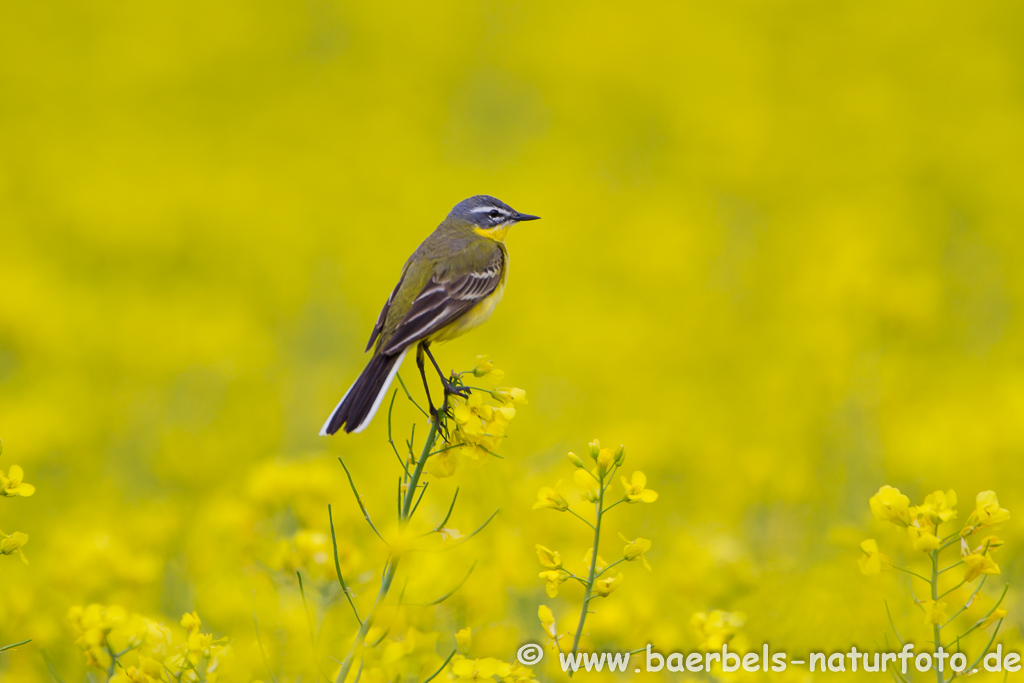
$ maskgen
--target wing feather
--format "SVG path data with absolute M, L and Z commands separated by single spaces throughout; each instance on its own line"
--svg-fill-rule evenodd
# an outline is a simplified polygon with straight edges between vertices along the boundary
M 399 281 L 383 307 L 376 322 L 367 345 L 365 351 L 369 351 L 373 346 L 375 342 L 383 330 L 389 309 L 405 278 L 406 271 L 404 269 L 402 275 L 399 279 Z
M 460 317 L 493 292 L 503 277 L 505 259 L 502 250 L 496 250 L 494 255 L 485 267 L 468 272 L 434 274 L 421 292 L 413 301 L 408 311 L 388 339 L 383 352 L 387 354 L 392 354 L 429 336 Z

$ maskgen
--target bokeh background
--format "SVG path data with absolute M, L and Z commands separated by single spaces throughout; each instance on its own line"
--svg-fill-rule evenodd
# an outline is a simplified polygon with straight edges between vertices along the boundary
M 744 611 L 750 639 L 796 652 L 879 645 L 887 627 L 883 599 L 909 631 L 922 621 L 898 576 L 861 577 L 856 543 L 870 535 L 895 557 L 903 536 L 872 521 L 866 500 L 882 483 L 897 486 L 917 502 L 932 489 L 956 489 L 965 519 L 976 492 L 994 488 L 1011 512 L 1022 510 L 1024 427 L 1024 191 L 1024 12 L 1018 3 L 503 2 L 355 3 L 351 2 L 3 3 L 0 36 L 0 469 L 19 462 L 39 491 L 32 498 L 0 502 L 0 528 L 29 533 L 28 566 L 0 557 L 0 645 L 30 637 L 34 643 L 0 656 L 0 679 L 20 682 L 49 681 L 41 649 L 65 681 L 83 681 L 84 662 L 65 620 L 70 606 L 99 601 L 170 621 L 195 608 L 212 631 L 230 638 L 250 677 L 310 681 L 343 652 L 352 627 L 327 570 L 302 553 L 320 639 L 312 646 L 296 582 L 281 559 L 297 531 L 326 531 L 326 503 L 335 505 L 345 564 L 365 601 L 385 555 L 362 522 L 335 458 L 344 455 L 373 514 L 390 514 L 397 468 L 380 418 L 362 435 L 319 438 L 317 428 L 363 364 L 366 337 L 406 257 L 458 200 L 485 192 L 544 219 L 512 231 L 510 288 L 489 325 L 438 350 L 444 366 L 466 368 L 487 353 L 528 396 L 497 459 L 436 484 L 425 510 L 440 515 L 455 484 L 463 488 L 452 525 L 466 532 L 501 507 L 489 529 L 451 555 L 425 558 L 407 591 L 424 601 L 456 584 L 475 557 L 480 564 L 456 597 L 429 615 L 443 644 L 462 626 L 474 627 L 476 654 L 510 659 L 519 643 L 541 639 L 537 604 L 568 614 L 579 595 L 545 598 L 533 544 L 543 542 L 577 563 L 590 543 L 565 515 L 530 509 L 538 487 L 573 478 L 564 455 L 594 438 L 627 445 L 628 466 L 645 471 L 660 501 L 617 509 L 604 555 L 616 556 L 619 532 L 653 539 L 651 575 L 635 565 L 592 620 L 591 644 L 693 648 L 692 612 L 717 608 Z M 1024 536 L 1011 520 L 997 584 L 1016 581 Z M 1016 643 L 1021 617 L 1015 588 L 1001 642 Z M 403 405 L 395 411 L 404 435 L 416 414 Z M 257 653 L 254 614 L 270 664 Z

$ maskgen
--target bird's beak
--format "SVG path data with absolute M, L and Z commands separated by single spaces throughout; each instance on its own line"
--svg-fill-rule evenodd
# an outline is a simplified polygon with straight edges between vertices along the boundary
M 518 222 L 537 220 L 540 219 L 540 216 L 533 215 L 520 213 L 517 212 L 514 216 L 514 220 Z

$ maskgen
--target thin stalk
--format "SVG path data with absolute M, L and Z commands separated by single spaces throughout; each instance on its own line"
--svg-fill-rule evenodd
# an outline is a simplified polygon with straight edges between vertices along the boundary
M 930 580 L 924 576 L 918 573 L 908 569 L 892 564 L 891 567 L 896 570 L 903 572 L 915 577 L 927 583 L 930 583 Z
M 437 677 L 444 669 L 456 654 L 458 650 L 452 650 L 448 656 L 444 661 L 437 671 L 435 672 L 421 683 L 429 683 Z
M 602 480 L 598 488 L 598 499 L 595 504 L 596 514 L 596 522 L 594 526 L 594 537 L 592 554 L 580 616 L 574 638 L 571 652 L 573 657 L 577 654 L 588 611 L 589 603 L 591 597 L 596 576 L 596 570 L 600 537 L 605 487 Z M 570 671 L 570 678 L 573 673 Z
M 338 552 L 335 529 L 333 522 L 332 510 L 330 504 L 328 504 L 328 511 L 334 558 L 336 571 L 342 591 L 351 607 L 357 621 L 362 622 L 349 590 L 345 582 L 342 574 Z
M 1 647 L 0 648 L 0 652 L 3 652 L 31 642 L 31 639 L 18 642 Z
M 592 529 L 594 528 L 594 524 L 593 524 L 588 520 L 577 513 L 570 508 L 567 507 L 566 510 L 575 516 L 582 521 L 588 526 Z
M 613 562 L 603 569 L 598 572 L 595 578 L 598 578 L 614 567 L 618 565 L 623 562 L 628 561 L 624 558 L 621 558 Z
M 939 553 L 938 549 L 931 552 L 931 588 L 932 610 L 937 609 L 937 603 L 940 597 L 938 592 L 939 580 L 938 559 Z M 937 623 L 933 623 L 933 637 L 934 647 L 938 650 L 941 646 L 941 626 Z M 935 670 L 937 683 L 944 683 L 944 677 L 938 666 Z
M 455 490 L 452 501 L 444 518 L 440 523 L 435 526 L 435 531 L 440 531 L 449 520 L 454 508 L 459 492 L 458 486 Z
M 344 661 L 336 679 L 336 683 L 344 683 L 355 660 L 358 648 L 362 646 L 373 622 L 380 604 L 384 601 L 394 579 L 397 567 L 399 561 L 392 559 L 387 565 L 381 582 L 381 586 L 372 608 L 363 621 L 357 633 L 349 652 Z
M 398 564 L 398 558 L 391 558 L 385 569 L 378 594 L 370 611 L 363 620 L 336 679 L 336 683 L 345 683 L 359 650 L 365 642 L 368 633 L 376 617 L 379 606 L 383 604 L 394 580 Z M 413 500 L 426 463 L 439 433 L 439 419 L 434 419 L 432 423 L 420 455 L 408 482 L 399 512 L 399 518 L 402 523 L 407 523 L 413 510 Z M 447 395 L 442 407 L 447 408 Z M 355 493 L 354 483 L 352 487 Z
M 363 514 L 364 518 L 368 524 L 381 541 L 387 544 L 387 542 L 374 525 L 364 504 L 358 492 L 353 479 L 349 471 L 342 458 L 339 455 L 338 460 L 342 466 L 348 479 L 351 488 L 358 505 Z

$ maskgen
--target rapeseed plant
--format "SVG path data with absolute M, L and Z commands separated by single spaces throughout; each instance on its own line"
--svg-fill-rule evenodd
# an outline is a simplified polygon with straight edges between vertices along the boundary
M 550 649 L 559 654 L 567 653 L 574 657 L 578 652 L 588 615 L 593 613 L 593 599 L 609 597 L 624 581 L 624 574 L 620 571 L 612 575 L 610 571 L 622 564 L 638 560 L 650 572 L 651 566 L 645 555 L 652 545 L 650 540 L 639 537 L 632 540 L 620 534 L 625 544 L 619 558 L 609 563 L 599 555 L 603 522 L 607 514 L 620 504 L 653 503 L 658 499 L 658 493 L 646 487 L 647 479 L 643 472 L 635 470 L 629 478 L 620 476 L 624 494 L 614 502 L 609 490 L 615 483 L 615 476 L 625 464 L 625 446 L 604 449 L 596 439 L 588 445 L 588 454 L 593 464 L 590 468 L 579 455 L 571 452 L 566 456 L 575 468 L 574 480 L 581 488 L 580 500 L 593 506 L 593 516 L 589 519 L 572 508 L 566 498 L 558 492 L 560 482 L 554 487 L 543 486 L 539 489 L 533 509 L 546 509 L 569 513 L 591 529 L 592 545 L 583 558 L 583 571 L 578 574 L 564 568 L 561 553 L 538 544 L 535 548 L 538 559 L 544 569 L 538 576 L 544 580 L 546 594 L 551 598 L 556 598 L 562 585 L 571 580 L 584 587 L 580 610 L 574 631 L 560 632 L 552 610 L 546 605 L 539 605 L 538 615 Z M 563 649 L 561 640 L 571 638 L 571 642 Z
M 375 598 L 368 608 L 359 609 L 346 582 L 339 562 L 337 533 L 328 507 L 336 577 L 358 626 L 334 679 L 338 683 L 408 680 L 426 683 L 447 671 L 448 678 L 459 681 L 502 681 L 506 683 L 527 683 L 533 681 L 532 672 L 521 665 L 492 658 L 472 659 L 467 656 L 472 644 L 471 630 L 466 626 L 453 635 L 454 646 L 443 658 L 435 652 L 440 632 L 423 633 L 410 626 L 402 637 L 388 637 L 402 619 L 404 587 L 399 595 L 397 608 L 389 602 L 400 566 L 412 552 L 427 550 L 426 539 L 434 535 L 439 541 L 429 549 L 445 551 L 467 541 L 485 528 L 495 516 L 497 510 L 473 531 L 465 535 L 447 526 L 460 494 L 457 487 L 443 519 L 425 527 L 414 517 L 429 487 L 427 477 L 448 478 L 469 462 L 478 463 L 487 457 L 500 457 L 496 452 L 519 405 L 526 404 L 525 392 L 517 388 L 488 389 L 465 384 L 468 377 L 499 380 L 504 376 L 487 357 L 480 357 L 473 370 L 452 374 L 451 383 L 468 391 L 467 398 L 446 394 L 436 419 L 432 419 L 422 446 L 415 448 L 415 423 L 405 444 L 405 453 L 400 452 L 393 435 L 392 423 L 394 404 L 400 390 L 394 390 L 388 412 L 388 443 L 400 467 L 395 523 L 383 531 L 372 519 L 342 458 L 338 458 L 365 522 L 388 550 Z M 304 535 L 305 561 L 319 557 L 322 566 L 326 539 Z M 432 607 L 443 603 L 466 582 L 468 575 L 458 585 L 424 606 Z M 427 418 L 427 414 L 405 390 L 406 399 Z
M 179 622 L 185 633 L 175 632 L 161 622 L 126 612 L 122 607 L 93 604 L 84 607 L 73 607 L 68 616 L 73 632 L 89 666 L 108 683 L 223 683 L 239 680 L 230 673 L 232 650 L 226 639 L 215 639 L 212 634 L 201 632 L 202 621 L 195 612 L 184 614 Z
M 866 539 L 860 545 L 862 555 L 858 561 L 862 573 L 871 577 L 891 569 L 907 574 L 911 600 L 922 612 L 924 625 L 931 631 L 931 642 L 935 652 L 961 653 L 968 644 L 967 637 L 994 626 L 991 635 L 971 663 L 961 672 L 954 671 L 946 678 L 950 668 L 933 667 L 937 683 L 943 683 L 972 672 L 989 652 L 1008 612 L 1001 608 L 1010 586 L 1005 586 L 989 607 L 981 607 L 978 598 L 989 577 L 1002 574 L 992 554 L 1005 544 L 997 536 L 988 535 L 979 540 L 971 540 L 980 532 L 1007 521 L 1011 513 L 1000 506 L 995 491 L 985 491 L 977 494 L 974 508 L 963 526 L 943 532 L 942 527 L 951 525 L 957 517 L 957 494 L 952 490 L 929 493 L 920 505 L 910 505 L 910 498 L 892 486 L 884 485 L 868 501 L 875 518 L 905 530 L 910 547 L 925 558 L 923 571 L 897 564 L 880 550 L 876 539 Z M 902 647 L 907 642 L 897 627 L 886 604 L 887 613 L 894 635 Z M 951 628 L 962 616 L 967 618 L 959 635 L 944 636 L 944 631 Z M 898 681 L 908 681 L 904 675 L 894 672 Z M 918 596 L 918 586 L 926 592 Z
M 17 464 L 10 466 L 6 472 L 0 468 L 0 497 L 12 498 L 17 497 L 31 497 L 35 492 L 35 486 L 24 482 L 24 470 Z M 24 546 L 29 542 L 29 536 L 23 532 L 15 531 L 9 534 L 0 529 L 0 557 L 17 555 L 24 563 L 28 564 L 28 560 L 23 551 Z M 18 642 L 0 646 L 1 653 L 32 641 L 25 640 Z M 3 444 L 0 440 L 0 456 L 3 452 Z

